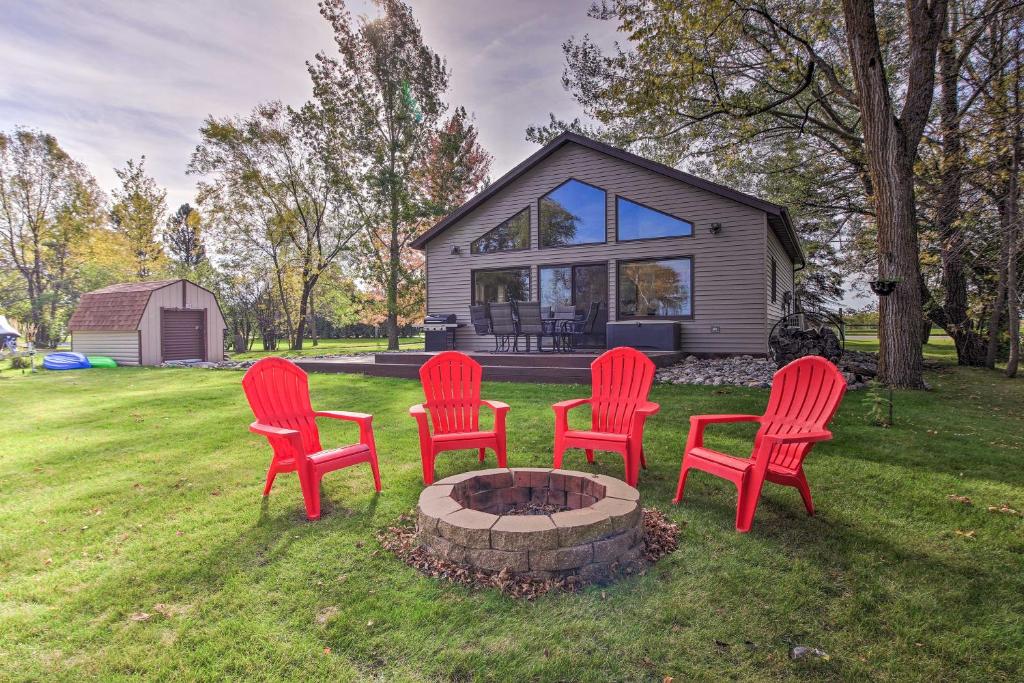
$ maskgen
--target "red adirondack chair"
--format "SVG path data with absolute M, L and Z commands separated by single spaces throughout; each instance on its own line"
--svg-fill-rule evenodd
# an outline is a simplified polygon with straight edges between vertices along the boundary
M 372 426 L 372 414 L 337 411 L 315 411 L 311 408 L 307 374 L 292 362 L 282 358 L 268 357 L 256 362 L 246 373 L 242 381 L 244 392 L 257 420 L 249 425 L 249 431 L 266 436 L 273 450 L 273 458 L 268 471 L 263 496 L 268 495 L 278 473 L 296 471 L 299 478 L 308 518 L 314 520 L 320 518 L 320 480 L 325 473 L 368 461 L 372 470 L 376 491 L 380 493 L 381 483 Z M 359 443 L 335 449 L 322 449 L 315 420 L 319 417 L 352 421 L 359 425 Z
M 477 448 L 479 461 L 484 462 L 486 448 L 494 449 L 500 467 L 507 467 L 505 420 L 510 407 L 506 403 L 480 399 L 482 369 L 479 363 L 461 352 L 446 351 L 436 355 L 421 366 L 419 373 L 426 401 L 411 407 L 409 412 L 418 422 L 424 484 L 429 486 L 434 480 L 434 462 L 439 452 Z M 481 431 L 479 427 L 480 405 L 486 406 L 494 412 L 494 430 Z
M 750 530 L 764 480 L 798 488 L 809 515 L 815 514 L 807 479 L 802 468 L 803 461 L 815 442 L 832 439 L 832 434 L 826 428 L 834 415 L 847 388 L 846 381 L 836 366 L 821 356 L 808 356 L 796 360 L 775 373 L 767 408 L 764 415 L 702 415 L 690 417 L 690 428 L 674 502 L 679 503 L 683 496 L 687 475 L 690 469 L 698 469 L 729 480 L 737 486 L 739 496 L 735 523 L 737 531 L 745 533 Z M 703 432 L 708 423 L 755 422 L 760 423 L 750 458 L 738 458 L 703 447 Z
M 632 486 L 637 486 L 640 467 L 646 467 L 643 445 L 643 429 L 646 418 L 658 412 L 661 406 L 647 400 L 654 376 L 655 366 L 646 355 L 630 347 L 619 347 L 603 353 L 591 364 L 592 382 L 592 397 L 563 401 L 552 405 L 555 415 L 554 468 L 561 468 L 565 448 L 580 448 L 585 450 L 588 462 L 594 462 L 594 450 L 616 452 L 622 455 L 625 464 L 626 482 Z M 592 427 L 589 431 L 568 429 L 568 412 L 572 409 L 586 404 L 591 405 Z

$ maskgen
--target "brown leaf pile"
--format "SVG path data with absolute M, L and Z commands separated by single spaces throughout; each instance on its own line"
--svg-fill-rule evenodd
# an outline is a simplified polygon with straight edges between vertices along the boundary
M 488 572 L 439 558 L 418 546 L 413 514 L 402 514 L 396 524 L 378 532 L 377 537 L 382 546 L 393 553 L 405 563 L 430 577 L 446 580 L 475 589 L 496 589 L 510 597 L 532 600 L 550 591 L 577 592 L 587 584 L 578 577 L 571 576 L 554 579 L 541 579 L 514 575 L 506 569 L 499 572 Z M 678 548 L 678 525 L 670 521 L 660 512 L 651 508 L 643 508 L 643 519 L 645 550 L 643 558 L 632 565 L 620 569 L 621 574 L 643 573 L 648 565 Z

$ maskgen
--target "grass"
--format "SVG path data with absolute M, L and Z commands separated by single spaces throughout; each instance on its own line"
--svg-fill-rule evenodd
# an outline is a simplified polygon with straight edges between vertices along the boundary
M 360 338 L 358 339 L 320 339 L 318 344 L 314 346 L 311 340 L 306 340 L 303 350 L 292 350 L 284 348 L 286 343 L 277 351 L 263 351 L 258 343 L 254 344 L 253 349 L 248 352 L 240 354 L 230 353 L 231 358 L 235 360 L 243 360 L 260 358 L 269 355 L 302 356 L 378 352 L 387 351 L 387 338 Z M 401 337 L 399 341 L 400 350 L 423 350 L 423 337 Z
M 682 506 L 670 505 L 689 413 L 760 412 L 768 392 L 754 389 L 658 386 L 653 396 L 664 408 L 651 422 L 646 442 L 650 467 L 640 478 L 644 500 L 682 524 L 681 548 L 644 575 L 575 595 L 550 595 L 530 604 L 425 578 L 380 549 L 373 535 L 412 507 L 421 488 L 416 432 L 406 408 L 422 397 L 411 381 L 329 374 L 311 377 L 314 405 L 374 412 L 385 490 L 375 497 L 366 466 L 329 474 L 324 481 L 325 518 L 305 523 L 296 477 L 283 474 L 269 499 L 259 497 L 270 449 L 244 428 L 251 418 L 234 371 L 128 369 L 0 375 L 5 410 L 0 427 L 0 680 L 164 679 L 169 680 L 584 680 L 910 680 L 1020 680 L 1024 663 L 1024 517 L 987 512 L 988 504 L 1024 508 L 1024 382 L 985 371 L 945 366 L 929 373 L 930 393 L 896 392 L 896 427 L 881 430 L 866 424 L 862 394 L 850 393 L 833 425 L 836 440 L 816 447 L 806 465 L 819 514 L 807 518 L 795 490 L 768 485 L 751 534 L 732 531 L 735 493 L 727 482 L 693 474 Z M 510 402 L 510 462 L 522 466 L 550 464 L 553 401 L 586 394 L 582 386 L 488 384 L 484 394 Z M 750 445 L 748 427 L 712 427 L 710 445 L 740 453 Z M 832 656 L 828 661 L 788 661 L 791 644 L 819 646 Z M 449 454 L 440 457 L 440 477 L 477 466 L 471 455 Z M 621 460 L 600 456 L 595 470 L 621 477 Z M 327 423 L 323 439 L 337 444 L 352 433 Z M 581 453 L 572 453 L 568 465 L 588 470 Z M 950 494 L 971 497 L 973 506 L 949 500 Z

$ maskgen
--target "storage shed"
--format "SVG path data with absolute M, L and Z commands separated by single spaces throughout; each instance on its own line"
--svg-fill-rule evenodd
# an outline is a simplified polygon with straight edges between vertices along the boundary
M 226 325 L 215 295 L 208 290 L 185 279 L 116 284 L 85 294 L 69 323 L 72 339 L 72 349 L 83 354 L 109 356 L 122 365 L 157 365 L 164 361 L 177 360 L 222 361 L 224 356 L 223 342 Z

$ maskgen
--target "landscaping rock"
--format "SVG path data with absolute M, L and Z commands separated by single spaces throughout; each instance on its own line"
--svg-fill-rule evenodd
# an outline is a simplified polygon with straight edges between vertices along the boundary
M 682 362 L 657 370 L 656 381 L 671 384 L 689 384 L 709 386 L 741 386 L 753 388 L 770 388 L 773 374 L 779 369 L 771 359 L 742 355 L 724 358 L 704 359 L 691 355 Z M 863 389 L 877 374 L 878 361 L 874 354 L 857 351 L 844 351 L 836 364 L 844 373 L 849 389 Z

